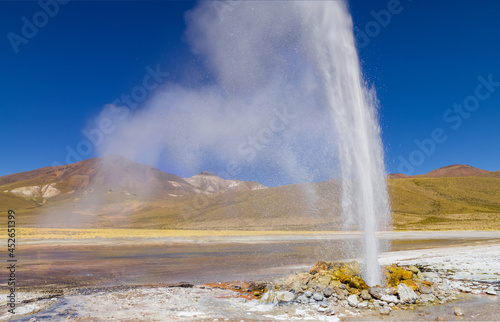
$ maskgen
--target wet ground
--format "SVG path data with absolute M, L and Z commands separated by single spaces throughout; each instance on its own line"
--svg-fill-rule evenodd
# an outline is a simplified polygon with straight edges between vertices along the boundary
M 46 288 L 59 288 L 83 286 L 107 286 L 149 284 L 165 284 L 186 281 L 196 284 L 237 280 L 257 280 L 284 275 L 309 267 L 319 260 L 343 260 L 352 257 L 351 250 L 359 248 L 358 234 L 305 236 L 292 234 L 285 236 L 263 236 L 189 239 L 130 239 L 80 240 L 40 240 L 20 241 L 17 246 L 18 269 L 17 274 L 18 285 L 21 289 Z M 381 237 L 386 239 L 391 238 L 390 249 L 394 251 L 425 249 L 440 247 L 500 243 L 500 232 L 392 232 Z M 6 278 L 2 275 L 0 283 L 5 284 Z

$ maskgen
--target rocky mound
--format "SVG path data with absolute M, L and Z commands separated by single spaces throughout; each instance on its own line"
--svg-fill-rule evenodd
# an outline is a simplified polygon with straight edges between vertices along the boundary
M 329 315 L 334 315 L 347 312 L 374 311 L 384 315 L 390 314 L 393 309 L 403 310 L 412 309 L 415 305 L 440 304 L 456 300 L 460 293 L 467 293 L 491 295 L 497 295 L 495 287 L 487 283 L 470 283 L 450 280 L 436 272 L 424 271 L 425 267 L 391 265 L 384 267 L 384 285 L 369 287 L 361 276 L 361 268 L 358 262 L 339 263 L 319 261 L 309 271 L 290 275 L 283 279 L 272 282 L 234 284 L 226 283 L 219 285 L 206 285 L 212 287 L 231 289 L 240 292 L 242 297 L 249 299 L 258 298 L 261 303 L 277 305 L 295 304 L 316 307 L 317 311 Z

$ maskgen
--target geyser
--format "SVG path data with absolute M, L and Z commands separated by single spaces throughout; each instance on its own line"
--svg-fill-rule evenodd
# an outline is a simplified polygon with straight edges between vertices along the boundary
M 316 70 L 318 89 L 317 94 L 322 105 L 330 111 L 335 131 L 342 176 L 342 215 L 346 229 L 363 229 L 364 278 L 369 285 L 380 284 L 381 275 L 377 258 L 380 247 L 376 234 L 377 229 L 386 228 L 390 215 L 380 132 L 376 112 L 377 103 L 374 93 L 365 86 L 355 45 L 353 33 L 352 19 L 343 1 L 309 1 L 295 2 L 288 4 L 295 7 L 295 13 L 301 21 L 301 44 L 308 61 Z
M 384 227 L 388 221 L 390 212 L 389 207 L 380 131 L 376 115 L 376 102 L 373 94 L 365 87 L 361 72 L 353 35 L 352 20 L 343 3 L 339 1 L 323 1 L 314 3 L 306 2 L 301 4 L 315 19 L 311 19 L 317 26 L 312 31 L 311 44 L 322 80 L 323 89 L 327 104 L 331 111 L 337 134 L 342 175 L 342 212 L 346 227 L 362 227 L 364 233 L 363 240 L 363 250 L 365 263 L 364 272 L 365 281 L 370 285 L 380 284 L 381 275 L 377 258 L 380 246 L 376 234 L 377 230 Z

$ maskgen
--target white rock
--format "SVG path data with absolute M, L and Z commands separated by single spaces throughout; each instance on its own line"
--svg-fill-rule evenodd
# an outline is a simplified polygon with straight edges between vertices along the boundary
M 420 302 L 425 303 L 430 302 L 434 302 L 436 299 L 436 297 L 432 294 L 422 294 L 419 299 Z
M 277 293 L 276 291 L 276 296 L 279 302 L 290 302 L 294 300 L 295 296 L 294 294 L 288 291 L 278 291 Z
M 309 298 L 308 298 L 303 294 L 304 295 L 300 295 L 297 299 L 298 302 L 301 303 L 305 304 L 309 302 Z
M 377 299 L 380 299 L 385 292 L 385 290 L 381 287 L 375 286 L 377 287 L 371 287 L 369 290 L 370 295 Z
M 268 304 L 276 304 L 279 302 L 275 292 L 273 291 L 266 291 L 262 296 L 260 300 L 260 302 Z
M 367 308 L 369 306 L 369 302 L 365 301 L 361 302 L 360 302 L 357 307 L 360 308 Z
M 41 188 L 41 192 L 43 193 L 43 198 L 48 198 L 59 195 L 61 193 L 58 189 L 54 187 L 55 185 L 55 183 L 47 185 L 46 185 Z
M 359 303 L 359 299 L 358 299 L 357 295 L 353 295 L 355 294 L 351 295 L 347 298 L 347 300 L 349 304 L 350 305 L 354 307 L 357 307 Z
M 385 315 L 389 315 L 392 309 L 388 306 L 382 306 L 384 307 L 380 307 L 379 310 L 380 314 Z
M 320 302 L 319 303 L 320 307 L 325 308 L 329 307 L 330 305 L 330 303 L 328 301 L 324 300 Z
M 425 281 L 434 282 L 440 279 L 439 275 L 437 273 L 431 272 L 423 272 L 425 273 L 421 273 L 422 279 Z
M 381 298 L 382 301 L 389 303 L 397 303 L 395 304 L 399 303 L 399 299 L 396 296 L 392 295 L 383 295 Z
M 406 284 L 402 283 L 397 286 L 397 291 L 400 299 L 402 303 L 412 303 L 416 301 L 418 297 L 418 295 L 409 287 Z
M 44 198 L 48 198 L 56 196 L 60 194 L 61 192 L 56 188 L 55 187 L 56 183 L 51 183 L 53 184 L 49 184 L 39 187 L 41 186 L 31 186 L 16 188 L 12 190 L 11 189 L 11 193 L 21 196 L 26 197 L 34 197 L 39 196 Z
M 488 294 L 491 295 L 497 295 L 497 293 L 493 286 L 491 286 L 489 287 L 484 291 Z
M 327 315 L 328 315 L 332 316 L 336 314 L 335 309 L 332 307 L 328 308 L 324 313 Z
M 462 291 L 461 292 L 469 293 L 473 290 L 470 288 L 465 286 L 461 286 L 457 288 L 459 289 L 458 290 Z
M 431 294 L 433 291 L 432 287 L 425 285 L 421 285 L 419 288 L 420 292 L 423 294 Z
M 454 314 L 457 316 L 463 316 L 464 314 L 463 310 L 459 307 L 454 307 Z
M 442 282 L 440 286 L 441 289 L 445 291 L 448 291 L 452 289 L 452 286 L 451 286 L 449 281 L 445 279 L 443 280 L 442 281 Z

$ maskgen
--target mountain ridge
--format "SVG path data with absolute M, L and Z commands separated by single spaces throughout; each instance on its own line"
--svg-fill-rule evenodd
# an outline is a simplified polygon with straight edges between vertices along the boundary
M 307 183 L 265 188 L 258 183 L 235 180 L 226 180 L 206 171 L 185 179 L 149 166 L 139 164 L 121 157 L 112 157 L 107 159 L 89 159 L 70 165 L 46 168 L 0 177 L 0 216 L 4 216 L 7 209 L 15 209 L 19 216 L 19 226 L 33 227 L 195 229 L 280 230 L 340 230 L 347 228 L 342 225 L 341 180 L 332 179 L 317 183 Z M 463 172 L 461 177 L 402 177 L 388 180 L 388 188 L 392 206 L 393 226 L 398 229 L 419 229 L 423 227 L 435 229 L 492 229 L 500 224 L 500 172 L 473 171 L 478 174 L 464 176 L 467 172 Z M 456 165 L 452 165 L 444 174 L 456 171 Z
M 0 177 L 0 192 L 26 198 L 38 206 L 45 204 L 50 198 L 59 201 L 66 199 L 71 199 L 75 196 L 88 195 L 97 191 L 110 193 L 117 192 L 127 195 L 154 195 L 158 197 L 180 197 L 205 193 L 217 193 L 229 190 L 250 190 L 265 187 L 257 183 L 234 180 L 225 180 L 208 172 L 203 172 L 192 178 L 199 176 L 205 177 L 210 176 L 212 182 L 207 187 L 190 183 L 190 178 L 186 179 L 174 174 L 167 173 L 154 167 L 135 162 L 117 155 L 88 159 L 71 164 L 37 169 L 13 174 Z M 204 189 L 208 187 L 216 187 L 216 189 Z
M 446 166 L 436 169 L 424 174 L 416 175 L 411 175 L 411 176 L 400 173 L 393 173 L 386 175 L 389 179 L 412 178 L 433 178 L 456 177 L 460 177 L 475 176 L 486 175 L 493 172 L 462 164 L 455 164 Z

